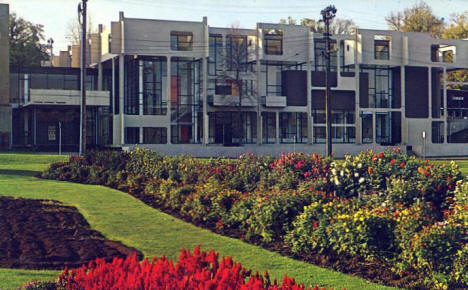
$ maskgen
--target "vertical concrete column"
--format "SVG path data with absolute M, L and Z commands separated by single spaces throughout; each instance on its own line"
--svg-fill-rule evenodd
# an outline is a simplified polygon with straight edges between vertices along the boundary
M 143 134 L 144 132 L 143 127 L 139 127 L 139 144 L 143 144 L 144 142 L 144 134 Z
M 122 55 L 119 55 L 119 104 L 120 126 L 120 130 L 121 128 L 120 135 L 121 138 L 120 143 L 121 145 L 125 144 L 125 126 L 124 105 L 125 93 L 124 82 L 126 77 L 124 67 L 125 63 L 124 59 L 124 55 L 120 54 Z
M 208 78 L 208 63 L 207 65 L 209 54 L 209 34 L 207 21 L 207 17 L 203 17 L 204 30 L 203 33 L 204 38 L 203 39 L 203 44 L 204 52 L 202 60 L 202 73 L 203 77 L 202 96 L 202 100 L 203 100 L 202 104 L 203 118 L 202 117 L 203 123 L 203 144 L 206 145 L 209 143 L 209 129 L 208 106 L 207 94 Z
M 112 69 L 112 79 L 111 77 L 112 83 L 111 96 L 112 112 L 113 117 L 116 111 L 115 106 L 115 59 L 116 58 L 112 57 L 111 61 Z
M 102 91 L 103 83 L 103 73 L 102 64 L 103 63 L 99 62 L 98 67 L 98 78 L 97 89 L 98 91 Z
M 276 142 L 274 143 L 279 144 L 280 142 L 280 123 L 279 112 L 277 112 L 279 111 L 275 112 L 276 121 L 275 128 L 276 135 L 275 136 Z
M 171 79 L 172 81 L 171 72 L 171 56 L 167 56 L 166 74 L 167 76 L 166 83 L 166 90 L 167 110 L 167 122 L 168 126 L 167 129 L 167 143 L 170 144 L 172 139 L 171 136 L 171 111 L 172 107 L 171 100 Z
M 256 83 L 257 105 L 256 123 L 257 129 L 257 145 L 262 145 L 263 133 L 261 109 L 261 103 L 260 80 L 260 74 L 261 70 L 260 57 L 260 43 L 261 31 L 260 31 L 258 23 L 257 22 L 256 31 L 256 61 L 255 66 L 256 64 Z
M 307 63 L 306 67 L 307 71 L 306 73 L 307 83 L 307 126 L 308 144 L 313 144 L 313 140 L 312 119 L 312 94 L 311 89 L 312 91 L 311 76 L 311 63 L 313 55 L 313 39 L 312 35 L 310 31 L 307 31 Z
M 445 129 L 444 136 L 444 144 L 447 144 L 448 142 L 448 136 L 449 130 L 448 117 L 447 98 L 447 70 L 446 66 L 444 66 L 443 71 L 443 98 L 444 118 L 444 131 Z
M 143 60 L 139 60 L 138 62 L 139 64 L 138 69 L 139 67 L 138 74 L 138 96 L 139 100 L 138 105 L 139 103 L 139 115 L 142 116 L 143 116 L 143 101 L 144 103 L 143 96 L 144 98 L 143 91 Z

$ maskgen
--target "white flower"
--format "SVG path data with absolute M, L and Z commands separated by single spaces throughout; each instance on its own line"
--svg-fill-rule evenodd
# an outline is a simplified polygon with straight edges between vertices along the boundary
M 362 183 L 366 180 L 364 179 L 366 178 L 362 177 L 359 179 L 359 183 Z
M 363 163 L 359 163 L 357 166 L 358 169 L 361 169 L 363 165 L 361 164 Z
M 340 172 L 340 176 L 343 177 L 344 175 L 344 171 L 342 169 Z
M 336 170 L 334 167 L 331 171 L 332 174 L 335 175 L 336 175 Z
M 355 172 L 357 173 L 354 173 L 354 177 L 357 177 L 355 178 L 359 177 L 359 173 Z

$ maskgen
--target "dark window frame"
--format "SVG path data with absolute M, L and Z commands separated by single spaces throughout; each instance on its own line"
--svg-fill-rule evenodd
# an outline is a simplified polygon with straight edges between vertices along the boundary
M 267 55 L 282 55 L 283 53 L 283 30 L 281 29 L 265 29 L 264 32 L 264 53 Z M 275 49 L 278 46 L 274 45 L 270 45 L 270 43 L 279 43 L 279 47 L 279 50 Z
M 171 50 L 180 51 L 192 51 L 193 49 L 193 32 L 181 31 L 171 31 L 170 34 L 170 42 Z
M 390 58 L 390 40 L 386 39 L 374 39 L 374 59 L 379 60 L 389 60 Z

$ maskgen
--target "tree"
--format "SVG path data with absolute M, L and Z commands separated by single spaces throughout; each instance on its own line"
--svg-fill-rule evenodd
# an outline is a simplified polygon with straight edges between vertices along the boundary
M 353 34 L 357 26 L 352 19 L 345 19 L 337 18 L 332 21 L 330 26 L 330 30 L 331 34 Z M 320 25 L 320 24 L 317 20 L 310 18 L 304 18 L 300 20 L 300 25 L 305 26 L 309 26 L 313 32 L 318 33 L 324 33 L 325 29 L 324 25 Z M 285 19 L 280 19 L 279 24 L 289 24 L 296 25 L 297 20 L 289 16 Z
M 393 30 L 407 32 L 421 32 L 430 33 L 434 37 L 441 37 L 442 33 L 444 29 L 444 22 L 433 14 L 431 7 L 426 3 L 422 1 L 412 7 L 406 9 L 402 12 L 391 12 L 385 19 L 390 29 Z
M 442 38 L 451 39 L 468 39 L 468 11 L 465 12 L 461 14 L 453 14 L 451 17 L 450 21 L 444 30 L 442 34 Z
M 68 21 L 67 27 L 67 31 L 68 31 L 66 35 L 67 39 L 71 42 L 72 45 L 79 45 L 81 42 L 81 24 L 79 23 L 77 18 L 73 18 Z M 94 24 L 93 18 L 89 15 L 88 14 L 87 27 L 87 38 L 89 38 L 89 35 L 98 31 L 97 27 Z
M 43 25 L 38 24 L 34 24 L 20 17 L 19 17 L 14 13 L 9 15 L 9 33 L 10 55 L 10 63 L 14 65 L 23 66 L 40 66 L 42 61 L 50 59 L 47 51 L 47 44 L 42 43 L 45 39 Z

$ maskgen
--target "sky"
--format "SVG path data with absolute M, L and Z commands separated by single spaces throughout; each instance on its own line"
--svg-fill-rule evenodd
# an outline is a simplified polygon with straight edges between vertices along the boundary
M 208 25 L 218 27 L 230 27 L 235 24 L 242 28 L 254 28 L 257 22 L 277 23 L 280 19 L 289 16 L 297 19 L 308 18 L 319 19 L 321 10 L 332 3 L 337 9 L 337 17 L 352 19 L 360 28 L 377 29 L 387 29 L 385 18 L 391 11 L 401 11 L 415 4 L 420 0 L 284 0 L 88 0 L 88 10 L 94 25 L 103 24 L 108 27 L 111 21 L 118 21 L 119 11 L 123 11 L 126 17 L 139 18 L 201 21 L 204 16 L 208 16 Z M 10 4 L 10 13 L 13 12 L 31 22 L 44 25 L 46 40 L 50 37 L 54 39 L 54 51 L 65 50 L 70 41 L 67 37 L 69 33 L 69 24 L 77 22 L 77 6 L 80 0 L 0 0 L 0 3 Z M 433 9 L 435 15 L 441 18 L 449 19 L 451 14 L 468 11 L 468 0 L 425 0 Z

